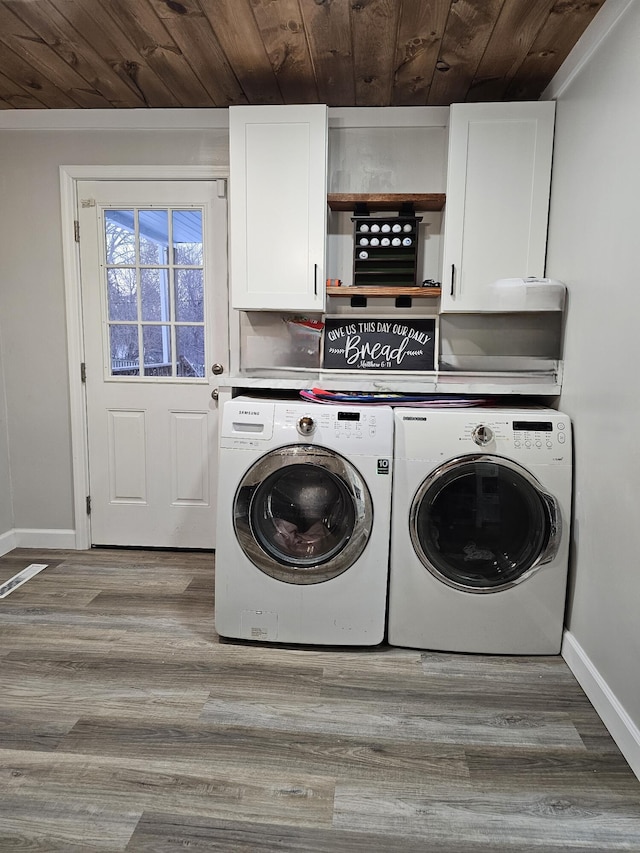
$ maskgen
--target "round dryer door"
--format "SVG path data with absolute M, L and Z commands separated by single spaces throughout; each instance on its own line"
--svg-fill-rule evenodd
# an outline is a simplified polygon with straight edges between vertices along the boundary
M 324 448 L 308 445 L 295 445 L 279 448 L 260 458 L 243 477 L 234 499 L 234 526 L 238 542 L 246 555 L 259 569 L 274 578 L 292 584 L 319 583 L 336 577 L 353 565 L 364 549 L 369 539 L 373 518 L 372 500 L 366 484 L 354 466 L 339 455 Z
M 484 455 L 469 455 L 448 461 L 432 472 L 416 493 L 410 509 L 410 533 L 414 550 L 425 567 L 436 577 L 453 588 L 474 593 L 492 593 L 511 587 L 527 578 L 557 554 L 561 532 L 561 519 L 558 503 L 527 470 L 506 458 Z

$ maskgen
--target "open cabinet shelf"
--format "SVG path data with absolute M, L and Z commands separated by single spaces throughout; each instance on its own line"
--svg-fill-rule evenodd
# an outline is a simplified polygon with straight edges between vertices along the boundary
M 414 298 L 439 298 L 441 291 L 441 287 L 417 286 L 328 286 L 326 290 L 327 296 L 350 298 L 356 296 L 386 298 L 393 298 L 403 296 L 408 296 Z
M 402 193 L 357 193 L 353 194 L 345 193 L 330 193 L 327 200 L 331 210 L 338 211 L 353 211 L 357 208 L 365 208 L 369 211 L 393 211 L 410 208 L 417 211 L 443 211 L 446 198 L 445 193 L 416 193 L 412 194 Z

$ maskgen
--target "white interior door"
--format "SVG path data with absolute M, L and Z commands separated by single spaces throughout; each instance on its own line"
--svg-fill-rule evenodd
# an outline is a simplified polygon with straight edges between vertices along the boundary
M 91 544 L 96 545 L 123 545 L 192 548 L 214 548 L 217 461 L 217 405 L 211 394 L 218 384 L 211 365 L 219 363 L 227 370 L 227 238 L 226 199 L 218 196 L 218 181 L 96 181 L 77 184 L 79 218 L 89 466 Z

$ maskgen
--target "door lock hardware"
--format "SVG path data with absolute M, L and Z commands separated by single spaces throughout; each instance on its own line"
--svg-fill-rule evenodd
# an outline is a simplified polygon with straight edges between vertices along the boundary
M 219 375 L 223 373 L 224 369 L 223 365 L 219 363 L 214 363 L 211 368 L 213 374 L 215 375 Z

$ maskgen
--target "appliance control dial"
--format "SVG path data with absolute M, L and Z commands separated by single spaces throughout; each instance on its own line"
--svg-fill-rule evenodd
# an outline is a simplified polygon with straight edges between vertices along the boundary
M 480 424 L 473 429 L 472 434 L 473 441 L 480 446 L 485 446 L 491 442 L 494 436 L 493 430 L 488 425 Z
M 315 429 L 315 423 L 312 417 L 308 416 L 303 416 L 298 420 L 297 427 L 298 432 L 302 435 L 310 435 Z

